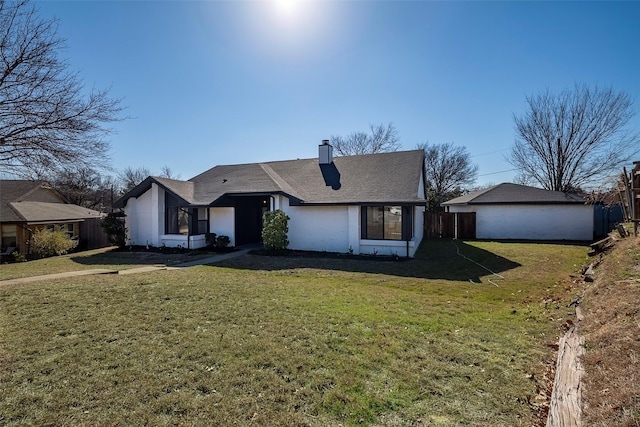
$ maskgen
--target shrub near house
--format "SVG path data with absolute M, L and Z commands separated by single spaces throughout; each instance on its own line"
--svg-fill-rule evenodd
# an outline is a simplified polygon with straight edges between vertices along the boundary
M 287 237 L 288 229 L 288 220 L 290 219 L 282 210 L 268 211 L 263 216 L 263 224 L 262 237 L 265 248 L 269 250 L 283 250 L 287 248 L 289 244 Z
M 51 230 L 44 228 L 39 228 L 34 231 L 30 242 L 31 254 L 36 258 L 42 258 L 65 254 L 76 247 L 78 243 L 77 240 L 70 238 L 66 230 L 60 226 Z

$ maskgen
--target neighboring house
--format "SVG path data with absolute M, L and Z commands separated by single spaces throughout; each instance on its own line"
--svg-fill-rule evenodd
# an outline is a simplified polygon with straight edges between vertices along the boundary
M 150 177 L 116 201 L 115 207 L 124 208 L 129 244 L 193 248 L 205 247 L 205 234 L 209 232 L 229 236 L 232 246 L 261 242 L 262 216 L 268 210 L 282 209 L 290 218 L 288 237 L 290 249 L 362 254 L 413 256 L 422 239 L 425 198 L 422 150 L 339 157 L 333 158 L 333 149 L 326 140 L 319 147 L 319 158 L 234 165 L 217 166 L 187 181 Z
M 476 219 L 475 229 L 477 239 L 513 239 L 536 240 L 592 240 L 594 236 L 594 207 L 584 199 L 576 195 L 530 187 L 511 183 L 503 183 L 489 188 L 471 193 L 442 203 L 448 212 L 474 212 Z
M 52 229 L 58 226 L 64 227 L 70 237 L 79 239 L 82 245 L 83 223 L 90 221 L 97 222 L 104 215 L 94 210 L 71 204 L 66 203 L 63 197 L 46 182 L 21 180 L 0 180 L 0 249 L 4 255 L 16 250 L 23 254 L 28 254 L 30 236 L 35 229 L 45 227 Z

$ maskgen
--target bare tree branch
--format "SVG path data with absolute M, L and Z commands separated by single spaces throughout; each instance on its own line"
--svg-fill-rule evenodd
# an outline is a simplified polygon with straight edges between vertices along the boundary
M 113 131 L 104 124 L 120 120 L 119 115 L 122 111 L 121 100 L 110 98 L 108 90 L 93 89 L 86 96 L 83 84 L 77 73 L 68 72 L 68 62 L 59 58 L 59 53 L 64 47 L 64 41 L 57 36 L 57 20 L 44 20 L 38 17 L 35 8 L 25 1 L 0 1 L 0 171 L 24 176 L 38 174 L 44 170 L 75 168 L 100 168 L 107 162 L 109 145 L 104 138 Z
M 161 167 L 161 168 L 159 176 L 165 178 L 179 180 L 181 176 L 173 171 L 169 165 L 165 165 Z
M 466 187 L 470 186 L 475 182 L 478 172 L 478 166 L 471 163 L 470 155 L 464 146 L 456 146 L 452 143 L 430 145 L 428 142 L 416 147 L 425 151 L 425 184 L 427 191 L 427 202 L 430 210 L 438 210 L 442 202 L 462 194 Z
M 385 152 L 397 151 L 401 146 L 397 131 L 393 124 L 389 123 L 386 127 L 382 124 L 376 125 L 370 125 L 370 134 L 363 132 L 354 132 L 345 137 L 332 135 L 330 138 L 336 154 L 346 156 L 350 155 L 371 154 Z
M 119 192 L 123 194 L 132 189 L 146 179 L 151 173 L 149 169 L 143 166 L 135 169 L 129 166 L 124 169 L 118 173 L 118 181 L 120 185 Z
M 640 134 L 628 129 L 628 124 L 635 113 L 631 99 L 626 93 L 607 88 L 592 87 L 577 83 L 573 90 L 565 90 L 555 96 L 548 91 L 526 98 L 529 110 L 521 116 L 514 116 L 516 139 L 508 159 L 511 164 L 520 169 L 520 174 L 530 177 L 544 188 L 557 191 L 573 191 L 584 186 L 596 185 L 619 169 L 619 165 L 628 161 L 639 152 Z

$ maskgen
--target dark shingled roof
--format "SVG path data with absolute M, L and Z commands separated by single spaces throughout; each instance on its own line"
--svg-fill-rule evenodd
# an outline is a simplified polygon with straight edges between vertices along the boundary
M 510 183 L 504 183 L 491 187 L 464 195 L 442 203 L 442 205 L 470 205 L 493 204 L 582 204 L 587 203 L 585 199 L 574 194 L 553 191 Z
M 124 207 L 128 198 L 139 196 L 148 190 L 153 182 L 178 196 L 190 205 L 205 206 L 213 205 L 224 197 L 243 194 L 283 194 L 289 197 L 292 204 L 346 204 L 381 203 L 424 204 L 424 195 L 417 193 L 423 168 L 423 150 L 418 150 L 351 156 L 335 157 L 333 163 L 328 165 L 319 165 L 318 158 L 233 165 L 221 165 L 208 170 L 186 181 L 169 180 L 151 176 L 116 202 L 116 207 Z
M 11 207 L 28 223 L 48 222 L 61 222 L 81 220 L 92 218 L 99 218 L 104 215 L 100 212 L 76 205 L 63 203 L 31 202 L 25 200 L 21 202 L 15 202 L 11 203 Z
M 89 218 L 96 218 L 102 216 L 100 212 L 72 204 L 65 203 L 61 196 L 47 183 L 42 181 L 13 180 L 0 180 L 0 222 L 25 222 L 29 223 L 42 222 L 55 222 L 81 220 Z

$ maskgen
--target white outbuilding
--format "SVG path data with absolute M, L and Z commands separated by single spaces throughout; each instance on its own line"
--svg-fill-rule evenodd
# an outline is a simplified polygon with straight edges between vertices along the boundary
M 594 234 L 594 217 L 593 206 L 578 195 L 548 190 L 510 183 L 504 183 L 465 195 L 442 203 L 448 213 L 475 213 L 475 234 L 477 239 L 520 240 L 560 240 L 583 241 L 593 240 Z

